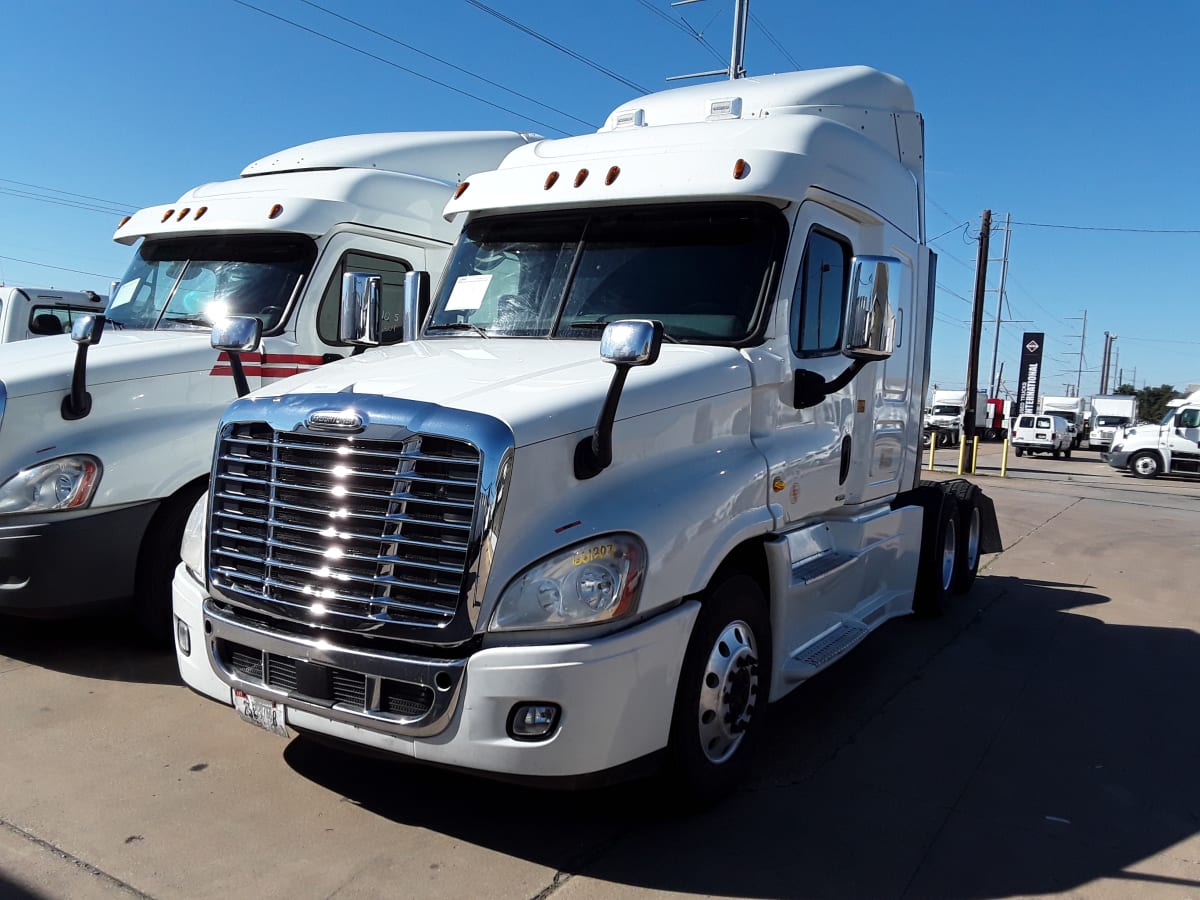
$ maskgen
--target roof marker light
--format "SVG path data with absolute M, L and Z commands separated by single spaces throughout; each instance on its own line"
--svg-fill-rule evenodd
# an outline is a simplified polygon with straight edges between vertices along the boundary
M 739 180 L 744 178 L 750 172 L 750 167 L 746 160 L 738 158 L 733 169 L 733 177 Z
M 166 210 L 163 215 L 161 221 L 164 223 L 174 215 L 175 211 L 173 208 Z
M 130 220 L 132 216 L 126 214 L 121 220 L 118 226 L 118 230 L 119 229 L 125 226 Z
M 736 119 L 741 117 L 742 99 L 737 97 L 709 100 L 707 121 L 727 119 Z
M 588 169 L 584 168 L 578 171 L 574 183 L 574 187 L 579 188 L 585 181 L 589 174 Z
M 548 190 L 555 184 L 560 174 L 556 171 L 552 171 L 547 177 L 544 184 L 544 190 Z
M 456 200 L 463 195 L 469 186 L 469 182 L 463 180 L 457 187 L 452 198 Z
M 283 205 L 276 203 L 278 204 L 273 205 L 269 213 L 268 217 L 271 219 L 276 219 L 282 214 L 283 210 Z
M 639 108 L 622 111 L 614 117 L 613 129 L 632 127 L 641 127 L 645 125 L 645 113 L 644 109 Z
M 208 208 L 205 206 L 197 209 L 193 219 L 198 220 L 204 216 Z
M 617 166 L 612 166 L 607 173 L 605 180 L 605 185 L 609 186 L 613 184 L 620 173 L 620 168 Z
M 180 210 L 176 218 L 177 221 L 181 221 L 190 213 L 191 209 L 186 207 Z

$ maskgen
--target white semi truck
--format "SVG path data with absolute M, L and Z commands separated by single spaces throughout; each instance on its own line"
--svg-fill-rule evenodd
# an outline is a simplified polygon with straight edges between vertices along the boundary
M 125 245 L 142 241 L 103 316 L 74 323 L 78 333 L 0 346 L 0 612 L 33 616 L 65 615 L 133 601 L 142 623 L 170 637 L 171 583 L 184 521 L 207 481 L 213 431 L 225 407 L 236 398 L 235 380 L 240 367 L 248 387 L 258 387 L 352 352 L 336 335 L 341 275 L 349 270 L 380 276 L 384 309 L 381 343 L 398 339 L 403 276 L 411 270 L 440 271 L 460 227 L 440 215 L 461 175 L 493 165 L 530 137 L 510 132 L 432 132 L 349 136 L 293 147 L 248 165 L 239 179 L 195 187 L 175 203 L 144 209 L 121 223 L 114 238 Z M 245 355 L 244 367 L 211 346 L 212 323 L 229 314 L 253 315 L 263 323 L 260 352 Z
M 1128 470 L 1137 477 L 1154 478 L 1160 475 L 1200 475 L 1200 391 L 1196 391 L 1185 398 L 1172 402 L 1160 424 L 1144 423 L 1118 431 L 1108 452 L 1102 452 L 1102 457 L 1111 467 Z
M 933 392 L 932 403 L 924 421 L 926 433 L 926 443 L 935 440 L 938 445 L 957 445 L 961 442 L 967 411 L 967 392 L 963 390 L 946 390 L 938 389 Z M 981 435 L 988 426 L 988 399 L 986 390 L 979 390 L 976 395 L 975 414 L 975 428 Z
M 46 288 L 5 285 L 0 284 L 0 344 L 41 336 L 68 334 L 75 320 L 85 315 L 93 315 L 103 311 L 109 297 L 90 291 L 68 291 Z
M 534 143 L 460 185 L 445 215 L 467 221 L 418 338 L 265 387 L 229 407 L 217 432 L 208 500 L 192 511 L 174 584 L 178 664 L 188 685 L 277 733 L 310 732 L 419 760 L 512 778 L 604 779 L 660 763 L 692 797 L 715 796 L 737 780 L 761 731 L 761 710 L 840 658 L 886 621 L 915 611 L 931 613 L 973 582 L 982 553 L 1001 549 L 991 502 L 969 482 L 920 482 L 922 404 L 928 379 L 935 259 L 925 241 L 923 123 L 902 80 L 856 66 L 755 78 L 649 94 L 615 109 L 597 134 Z M 346 322 L 370 323 L 359 282 L 351 272 L 342 306 Z
M 1088 435 L 1088 449 L 1109 450 L 1115 437 L 1121 434 L 1125 428 L 1134 424 L 1137 419 L 1137 399 L 1135 395 L 1095 395 L 1090 398 L 1090 425 Z

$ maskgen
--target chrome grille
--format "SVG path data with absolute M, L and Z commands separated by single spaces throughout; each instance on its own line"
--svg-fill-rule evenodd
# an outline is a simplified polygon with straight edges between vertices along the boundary
M 229 599 L 288 619 L 343 631 L 376 631 L 394 622 L 404 626 L 439 627 L 452 620 L 464 590 L 472 530 L 480 489 L 480 453 L 473 445 L 457 440 L 414 433 L 399 441 L 370 440 L 362 437 L 276 431 L 266 423 L 238 423 L 227 428 L 221 437 L 213 479 L 209 569 L 213 586 Z

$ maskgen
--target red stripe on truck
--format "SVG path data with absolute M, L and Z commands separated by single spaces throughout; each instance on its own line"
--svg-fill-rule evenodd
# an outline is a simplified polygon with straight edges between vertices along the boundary
M 318 355 L 292 354 L 276 354 L 246 353 L 241 355 L 245 374 L 269 377 L 287 377 L 314 369 L 323 363 L 323 357 Z M 232 376 L 232 370 L 227 352 L 221 352 L 216 363 L 210 372 L 210 376 Z

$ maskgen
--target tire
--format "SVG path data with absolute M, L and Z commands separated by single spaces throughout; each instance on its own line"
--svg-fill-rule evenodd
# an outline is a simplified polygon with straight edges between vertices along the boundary
M 1056 460 L 1060 458 L 1061 452 L 1059 448 L 1055 447 L 1052 451 L 1052 457 Z
M 914 613 L 923 617 L 939 617 L 947 609 L 954 584 L 959 543 L 957 532 L 958 515 L 956 498 L 947 492 L 931 501 L 931 505 L 940 499 L 937 508 L 926 508 L 913 606 Z
M 759 736 L 770 686 L 771 664 L 771 641 L 767 604 L 759 584 L 748 575 L 733 572 L 706 590 L 680 672 L 670 731 L 666 780 L 674 799 L 687 808 L 708 807 L 729 793 L 745 776 Z
M 954 486 L 957 505 L 957 546 L 951 590 L 955 594 L 967 593 L 973 585 L 978 573 L 981 553 L 982 515 L 976 499 L 978 488 L 968 483 L 964 482 Z
M 186 487 L 163 503 L 149 524 L 139 553 L 133 612 L 134 620 L 141 635 L 153 645 L 173 645 L 172 596 L 172 581 L 179 562 L 183 531 L 192 508 L 207 487 L 206 483 L 200 482 Z
M 1023 455 L 1023 448 L 1019 447 L 1015 447 L 1015 456 L 1019 458 Z
M 995 429 L 988 428 L 990 429 L 985 429 L 983 437 L 985 441 L 992 441 L 996 440 L 997 434 Z
M 1071 457 L 1072 450 L 1068 448 L 1063 451 L 1063 458 L 1069 460 Z
M 1157 454 L 1151 451 L 1142 451 L 1135 454 L 1129 461 L 1129 469 L 1132 474 L 1140 478 L 1153 479 L 1159 475 L 1162 467 L 1161 462 Z

